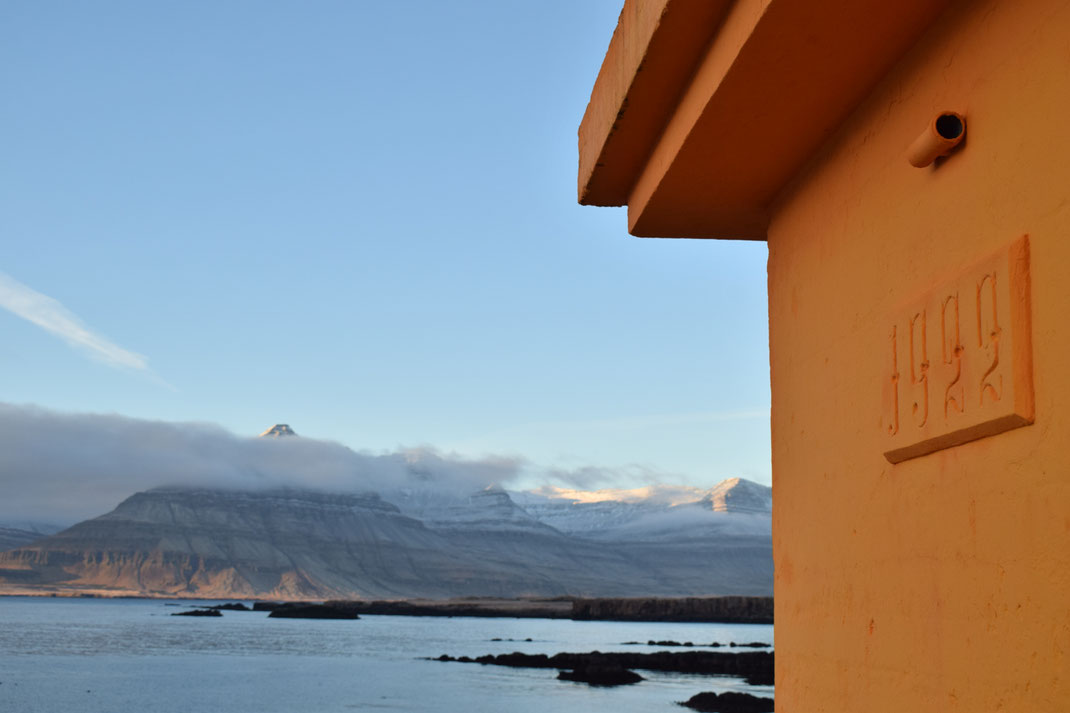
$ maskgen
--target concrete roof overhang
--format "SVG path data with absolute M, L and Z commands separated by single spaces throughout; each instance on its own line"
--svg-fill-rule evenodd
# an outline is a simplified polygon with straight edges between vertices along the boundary
M 579 130 L 579 202 L 586 205 L 628 206 L 629 233 L 644 237 L 765 239 L 771 202 L 883 75 L 951 0 L 626 0 Z

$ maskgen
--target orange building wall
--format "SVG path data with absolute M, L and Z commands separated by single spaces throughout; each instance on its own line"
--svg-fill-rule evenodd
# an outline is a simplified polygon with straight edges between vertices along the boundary
M 1040 713 L 1070 710 L 1070 179 L 1070 3 L 1052 0 L 957 3 L 937 21 L 777 201 L 768 232 L 776 584 L 777 710 L 781 713 L 1005 711 Z M 889 444 L 881 390 L 888 377 L 887 335 L 901 304 L 959 275 L 964 267 L 1027 234 L 1031 249 L 1034 424 L 892 465 L 883 455 Z M 919 170 L 908 164 L 904 151 L 938 110 L 962 111 L 969 122 L 964 146 L 937 166 Z

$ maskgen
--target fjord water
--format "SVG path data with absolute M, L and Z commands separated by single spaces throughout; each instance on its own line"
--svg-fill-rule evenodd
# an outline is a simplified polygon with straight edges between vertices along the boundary
M 115 600 L 0 597 L 0 711 L 39 713 L 58 711 L 164 713 L 225 711 L 229 713 L 338 712 L 366 709 L 447 713 L 514 712 L 607 713 L 686 710 L 673 705 L 699 692 L 737 690 L 772 697 L 772 687 L 752 687 L 735 678 L 639 672 L 646 680 L 636 685 L 607 689 L 556 680 L 555 670 L 521 669 L 423 660 L 443 654 L 475 656 L 515 651 L 552 654 L 563 651 L 655 651 L 666 647 L 623 645 L 627 641 L 772 642 L 773 626 L 618 622 L 577 622 L 566 620 L 368 616 L 356 621 L 270 619 L 262 612 L 225 612 L 222 618 L 171 617 L 171 613 L 188 609 L 159 600 Z

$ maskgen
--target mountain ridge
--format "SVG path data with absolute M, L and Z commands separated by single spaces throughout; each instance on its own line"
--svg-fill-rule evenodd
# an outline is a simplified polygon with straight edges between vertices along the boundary
M 96 590 L 154 596 L 237 596 L 300 599 L 357 597 L 558 596 L 766 595 L 772 592 L 772 561 L 768 516 L 731 510 L 754 499 L 723 497 L 726 511 L 705 508 L 702 496 L 684 503 L 599 501 L 583 503 L 528 500 L 494 486 L 467 495 L 419 490 L 402 493 L 332 493 L 295 489 L 252 491 L 170 487 L 135 493 L 108 513 L 22 547 L 0 553 L 0 591 Z M 615 511 L 612 527 L 604 527 L 606 510 Z M 740 518 L 750 518 L 758 526 L 742 527 Z

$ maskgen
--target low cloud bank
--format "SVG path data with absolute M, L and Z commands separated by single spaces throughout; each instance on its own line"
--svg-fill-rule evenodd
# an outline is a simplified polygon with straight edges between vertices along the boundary
M 107 512 L 132 493 L 160 486 L 197 486 L 238 489 L 293 487 L 343 491 L 378 491 L 414 486 L 473 491 L 492 483 L 507 483 L 516 478 L 523 463 L 511 458 L 468 459 L 429 448 L 408 449 L 386 454 L 359 453 L 335 442 L 299 437 L 268 438 L 240 437 L 212 424 L 146 421 L 114 415 L 61 413 L 37 407 L 0 404 L 0 522 L 33 520 L 69 524 Z

